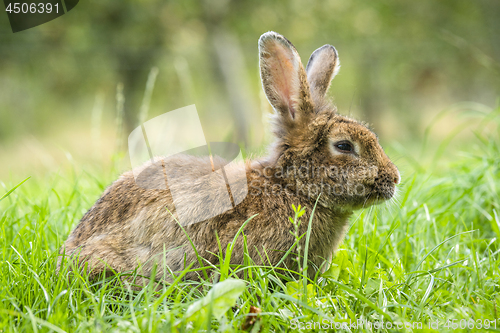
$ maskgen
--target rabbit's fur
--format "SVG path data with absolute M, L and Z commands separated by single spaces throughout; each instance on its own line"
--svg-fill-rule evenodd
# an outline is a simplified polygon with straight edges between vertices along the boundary
M 91 275 L 113 270 L 119 272 L 134 270 L 140 263 L 143 275 L 150 276 L 154 265 L 158 265 L 156 279 L 163 279 L 166 266 L 173 271 L 179 271 L 193 262 L 194 268 L 199 267 L 198 259 L 186 235 L 187 234 L 205 263 L 218 264 L 218 236 L 223 253 L 243 223 L 253 216 L 244 229 L 249 253 L 255 263 L 276 265 L 296 241 L 291 232 L 294 228 L 288 217 L 293 217 L 292 204 L 306 206 L 306 213 L 301 219 L 300 233 L 305 234 L 311 212 L 320 193 L 313 219 L 309 245 L 310 275 L 329 261 L 345 234 L 349 218 L 353 211 L 391 198 L 400 179 L 399 172 L 378 143 L 377 136 L 360 122 L 337 114 L 336 109 L 324 98 L 330 83 L 340 67 L 336 49 L 326 44 L 312 54 L 305 70 L 294 46 L 285 37 L 273 32 L 262 34 L 259 43 L 261 78 L 265 93 L 275 112 L 273 119 L 275 141 L 270 148 L 267 157 L 245 163 L 246 176 L 235 181 L 243 188 L 248 184 L 248 193 L 244 200 L 232 209 L 205 221 L 184 226 L 185 233 L 176 221 L 175 204 L 169 189 L 155 190 L 137 186 L 132 170 L 125 173 L 105 190 L 102 196 L 83 217 L 63 246 L 61 253 L 78 258 L 81 267 L 87 264 Z M 174 157 L 158 158 L 154 161 L 179 172 L 177 184 L 189 189 L 200 175 L 198 170 L 211 167 L 211 159 L 178 155 Z M 194 202 L 187 190 L 180 200 L 187 202 L 192 210 L 202 209 L 209 210 L 217 206 L 218 198 L 208 196 L 201 202 Z M 241 264 L 244 260 L 243 241 L 241 235 L 235 244 L 231 259 L 232 263 Z M 289 255 L 283 262 L 283 266 L 295 268 L 295 256 Z M 146 171 L 146 179 L 153 183 L 160 181 L 153 172 L 148 180 Z M 200 272 L 192 272 L 185 277 L 193 279 L 199 278 Z M 147 171 L 150 162 L 143 167 Z M 215 163 L 225 163 L 216 159 Z M 232 174 L 230 168 L 225 173 Z

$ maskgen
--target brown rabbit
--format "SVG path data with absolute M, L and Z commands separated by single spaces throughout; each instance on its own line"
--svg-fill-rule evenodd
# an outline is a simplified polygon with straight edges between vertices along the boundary
M 245 198 L 230 209 L 219 214 L 220 199 L 217 195 L 205 194 L 199 186 L 197 200 L 193 199 L 192 189 L 197 188 L 199 179 L 209 170 L 218 169 L 227 162 L 217 158 L 194 157 L 181 154 L 165 158 L 158 158 L 142 167 L 142 180 L 153 185 L 147 189 L 138 185 L 132 171 L 127 172 L 107 188 L 101 197 L 85 215 L 66 241 L 60 252 L 78 259 L 82 268 L 88 262 L 89 273 L 94 275 L 113 270 L 118 272 L 131 271 L 140 265 L 143 275 L 150 276 L 154 265 L 158 265 L 155 278 L 163 279 L 165 270 L 179 271 L 189 264 L 199 267 L 198 259 L 190 241 L 204 260 L 204 266 L 217 265 L 219 251 L 218 238 L 224 251 L 244 222 L 255 215 L 244 228 L 249 254 L 256 264 L 278 264 L 286 251 L 293 246 L 295 239 L 291 232 L 295 228 L 287 217 L 294 216 L 291 204 L 305 206 L 307 210 L 300 228 L 300 234 L 306 232 L 309 218 L 317 199 L 317 206 L 313 218 L 309 245 L 310 277 L 319 268 L 325 268 L 345 234 L 349 218 L 354 210 L 382 202 L 392 197 L 400 180 L 398 169 L 385 154 L 374 133 L 358 121 L 337 114 L 336 109 L 325 98 L 330 83 L 340 67 L 337 52 L 333 46 L 327 44 L 313 52 L 305 69 L 294 46 L 284 37 L 274 32 L 267 32 L 259 38 L 260 67 L 262 84 L 267 97 L 275 111 L 273 118 L 275 141 L 270 148 L 268 157 L 244 163 L 243 177 L 237 175 L 238 166 L 226 166 L 224 177 L 234 179 L 231 188 L 233 197 L 239 196 Z M 176 202 L 181 202 L 193 212 L 205 210 L 210 218 L 201 222 L 184 225 L 183 230 L 176 219 Z M 177 197 L 173 198 L 171 188 L 155 189 L 155 184 L 164 180 L 154 171 L 156 167 L 167 168 L 170 174 L 176 174 Z M 239 237 L 232 252 L 231 263 L 242 264 L 244 254 L 242 237 Z M 296 270 L 294 257 L 289 255 L 281 265 Z M 185 277 L 197 280 L 201 273 L 192 271 Z

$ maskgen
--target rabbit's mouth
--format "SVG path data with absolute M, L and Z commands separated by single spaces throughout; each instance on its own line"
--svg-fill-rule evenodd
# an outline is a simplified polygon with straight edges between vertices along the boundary
M 372 190 L 368 194 L 366 198 L 366 202 L 365 206 L 380 204 L 390 199 L 394 196 L 395 192 L 395 187 L 394 183 L 391 183 L 377 178 L 374 184 Z
M 391 196 L 387 193 L 380 193 L 376 191 L 370 191 L 366 196 L 363 201 L 353 207 L 354 210 L 360 209 L 367 208 L 374 205 L 378 205 L 383 203 L 392 198 L 393 194 Z
M 368 195 L 367 200 L 368 198 L 367 202 L 371 205 L 378 204 L 380 204 L 390 199 L 394 196 L 395 190 L 393 187 L 392 189 L 383 191 L 382 192 L 376 191 L 374 191 Z
M 394 184 L 382 183 L 376 183 L 369 185 L 358 183 L 357 185 L 349 186 L 349 190 L 345 191 L 346 196 L 338 196 L 337 199 L 341 198 L 340 201 L 345 200 L 343 205 L 350 210 L 356 210 L 366 208 L 373 205 L 381 204 L 392 198 L 395 194 L 396 190 Z

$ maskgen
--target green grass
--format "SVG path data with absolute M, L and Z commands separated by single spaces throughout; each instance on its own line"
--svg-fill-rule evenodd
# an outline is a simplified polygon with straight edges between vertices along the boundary
M 222 282 L 213 287 L 213 281 L 191 282 L 179 279 L 157 291 L 152 284 L 133 292 L 116 277 L 91 283 L 84 275 L 77 275 L 70 280 L 63 274 L 55 275 L 57 250 L 83 214 L 93 203 L 113 177 L 109 172 L 74 171 L 50 174 L 46 179 L 30 179 L 10 193 L 15 184 L 5 186 L 0 205 L 0 332 L 122 331 L 127 332 L 220 330 L 237 332 L 244 325 L 255 332 L 294 330 L 300 324 L 307 328 L 307 322 L 355 322 L 360 319 L 389 322 L 423 323 L 424 331 L 468 331 L 459 327 L 465 324 L 477 331 L 481 320 L 496 320 L 496 328 L 500 332 L 500 246 L 500 141 L 498 133 L 484 137 L 478 132 L 475 139 L 452 154 L 452 158 L 443 163 L 433 163 L 433 167 L 415 166 L 408 160 L 398 198 L 391 203 L 357 212 L 344 242 L 337 254 L 333 266 L 325 275 L 314 280 L 285 281 L 279 278 L 287 273 L 269 267 L 245 266 L 245 280 L 235 280 L 234 272 L 243 267 L 229 267 L 227 259 L 219 269 Z M 262 310 L 256 318 L 248 315 L 252 305 Z M 499 123 L 498 110 L 484 119 Z M 300 209 L 294 220 L 300 220 Z M 413 331 L 395 328 L 391 331 Z M 351 331 L 367 331 L 350 327 Z M 372 329 L 381 332 L 392 330 Z

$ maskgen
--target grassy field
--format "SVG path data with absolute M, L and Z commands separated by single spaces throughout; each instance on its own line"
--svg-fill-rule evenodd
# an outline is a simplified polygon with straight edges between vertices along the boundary
M 487 136 L 478 130 L 475 137 L 456 149 L 444 163 L 437 157 L 449 146 L 447 141 L 438 144 L 424 143 L 422 149 L 435 151 L 436 161 L 425 166 L 412 159 L 405 159 L 406 168 L 397 198 L 391 203 L 357 212 L 352 220 L 350 229 L 328 272 L 314 280 L 286 280 L 286 272 L 268 267 L 247 266 L 243 267 L 218 267 L 220 278 L 216 285 L 212 281 L 196 282 L 182 281 L 182 273 L 175 282 L 156 291 L 151 284 L 140 291 L 132 291 L 116 277 L 92 283 L 84 276 L 78 275 L 70 280 L 63 274 L 55 275 L 57 250 L 81 217 L 117 174 L 109 171 L 76 169 L 48 175 L 45 179 L 29 179 L 11 192 L 16 184 L 5 184 L 0 197 L 0 332 L 35 332 L 104 331 L 108 332 L 195 331 L 199 330 L 238 331 L 244 329 L 254 332 L 312 330 L 345 324 L 350 331 L 398 332 L 405 331 L 475 331 L 486 328 L 490 331 L 500 331 L 500 246 L 500 164 L 499 109 L 486 116 L 479 126 L 496 123 L 496 132 Z M 233 273 L 243 269 L 247 278 L 239 281 Z M 363 324 L 355 325 L 361 319 Z

